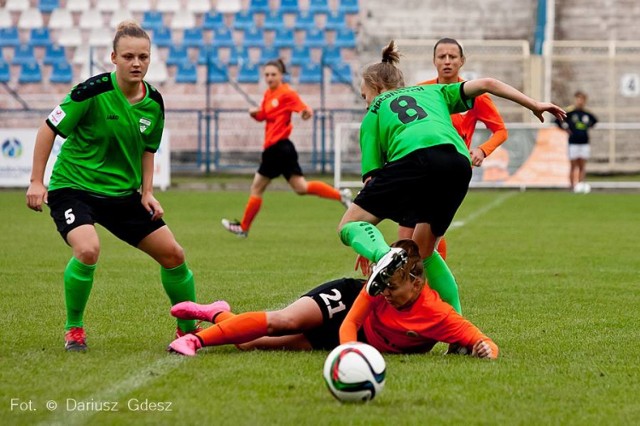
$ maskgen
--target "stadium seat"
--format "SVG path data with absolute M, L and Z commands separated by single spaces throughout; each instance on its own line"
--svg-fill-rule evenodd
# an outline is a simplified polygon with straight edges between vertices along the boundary
M 330 11 L 328 0 L 310 0 L 309 5 L 309 12 L 316 13 L 321 13 L 328 14 Z
M 156 6 L 156 10 L 163 12 L 170 12 L 174 13 L 180 11 L 181 9 L 181 3 L 180 1 L 170 0 L 157 0 Z
M 316 28 L 314 14 L 307 11 L 299 11 L 297 15 L 295 20 L 294 27 L 297 30 L 302 30 L 306 31 L 310 29 Z
M 39 9 L 35 8 L 31 8 L 26 10 L 21 13 L 17 25 L 19 29 L 29 29 L 40 28 L 44 26 L 42 14 Z
M 135 13 L 143 13 L 148 11 L 152 11 L 151 0 L 129 0 L 124 2 L 126 8 Z
M 271 60 L 277 59 L 281 56 L 280 55 L 279 49 L 276 48 L 271 46 L 272 47 L 263 47 L 261 51 L 260 58 L 260 62 L 263 64 Z
M 322 82 L 323 78 L 322 71 L 322 67 L 319 63 L 309 62 L 302 65 L 300 69 L 300 73 L 298 82 L 301 84 L 317 84 Z
M 49 80 L 52 83 L 71 83 L 73 78 L 73 71 L 72 67 L 68 62 L 64 61 L 60 61 L 52 64 L 52 71 Z
M 203 18 L 203 22 L 202 26 L 204 30 L 215 30 L 226 26 L 224 20 L 224 15 L 218 13 L 213 10 L 211 10 L 204 14 Z
M 85 30 L 89 30 L 103 27 L 103 16 L 101 12 L 95 9 L 88 9 L 81 12 L 79 23 L 80 28 Z
M 356 48 L 356 40 L 354 31 L 349 28 L 345 28 L 337 31 L 336 34 L 335 45 L 342 48 Z
M 4 6 L 8 11 L 15 12 L 21 12 L 26 10 L 30 8 L 30 1 L 28 0 L 7 0 L 5 5 Z
M 359 10 L 358 0 L 339 0 L 338 9 L 338 11 L 347 14 L 356 14 L 360 11 Z
M 66 8 L 71 11 L 74 12 L 81 12 L 90 9 L 90 1 L 88 0 L 67 0 L 66 3 Z
M 225 83 L 229 81 L 228 70 L 227 66 L 223 64 L 214 62 L 210 62 L 208 65 L 208 71 L 207 73 L 208 83 Z
M 111 47 L 113 38 L 113 30 L 106 28 L 94 28 L 90 30 L 89 37 L 88 41 L 90 46 L 95 47 Z
M 168 47 L 173 45 L 172 36 L 171 30 L 164 26 L 155 29 L 153 32 L 152 43 L 159 47 Z
M 219 61 L 218 49 L 213 46 L 204 46 L 200 48 L 198 55 L 198 62 L 197 60 L 198 65 L 204 65 L 211 61 Z
M 260 77 L 260 67 L 256 64 L 246 61 L 240 65 L 237 80 L 239 83 L 254 84 L 259 83 Z
M 180 45 L 170 45 L 166 61 L 166 65 L 178 65 L 181 63 L 189 61 L 188 50 L 186 46 Z
M 183 37 L 183 42 L 182 44 L 186 47 L 201 47 L 205 45 L 204 37 L 204 33 L 202 28 L 197 27 L 195 28 L 189 28 L 184 30 Z
M 158 11 L 148 10 L 149 11 L 144 11 L 142 21 L 142 27 L 146 30 L 152 30 L 154 31 L 159 28 L 164 26 L 163 19 L 163 13 Z
M 325 36 L 325 31 L 315 28 L 306 31 L 305 34 L 304 46 L 312 48 L 320 48 L 324 47 L 326 43 Z
M 283 28 L 279 28 L 281 29 L 276 30 L 273 45 L 273 47 L 280 48 L 293 48 L 295 45 L 295 38 L 293 29 Z
M 14 54 L 12 61 L 12 65 L 22 65 L 36 62 L 36 58 L 34 54 L 34 47 L 27 44 L 20 44 L 19 46 L 15 47 Z
M 49 20 L 48 27 L 53 30 L 64 29 L 68 29 L 73 27 L 73 18 L 71 12 L 67 9 L 62 8 L 60 9 L 55 9 L 51 14 Z
M 0 82 L 4 83 L 8 83 L 10 80 L 10 67 L 8 63 L 2 58 L 0 56 Z
M 229 57 L 227 61 L 227 64 L 232 66 L 239 65 L 249 62 L 249 53 L 248 49 L 232 46 L 229 52 Z
M 292 49 L 291 56 L 291 65 L 298 66 L 311 62 L 311 57 L 310 48 L 305 46 L 296 46 Z
M 186 84 L 195 84 L 197 81 L 197 65 L 189 61 L 186 61 L 178 64 L 175 79 L 175 83 Z
M 19 33 L 17 27 L 11 27 L 7 28 L 0 28 L 0 47 L 16 47 L 20 45 L 20 40 Z
M 131 11 L 127 9 L 121 9 L 119 8 L 112 13 L 109 23 L 110 27 L 115 30 L 122 21 L 134 19 Z
M 4 8 L 0 8 L 0 29 L 8 28 L 13 26 L 13 19 L 10 12 L 6 9 Z
M 60 3 L 59 0 L 40 0 L 39 3 L 39 10 L 43 13 L 51 13 L 56 9 L 60 7 Z
M 261 48 L 265 46 L 264 37 L 264 33 L 262 29 L 253 27 L 244 31 L 244 36 L 242 44 L 245 48 L 250 47 L 259 47 Z
M 154 61 L 150 66 L 145 77 L 145 80 L 151 83 L 156 84 L 160 84 L 165 82 L 168 78 L 168 73 L 166 64 L 162 61 Z M 153 46 L 152 47 L 152 58 L 154 57 Z
M 37 28 L 31 29 L 30 34 L 29 45 L 36 47 L 47 47 L 53 44 L 51 40 L 49 29 L 44 27 L 42 28 Z
M 234 15 L 233 28 L 237 30 L 245 30 L 250 29 L 255 27 L 253 12 L 248 10 L 246 11 L 242 11 Z
M 351 65 L 345 62 L 339 62 L 330 65 L 331 71 L 331 83 L 351 84 L 352 82 Z
M 332 64 L 342 62 L 341 48 L 334 45 L 328 45 L 323 48 L 322 55 L 322 62 L 326 64 Z
M 170 27 L 173 29 L 181 29 L 194 28 L 196 24 L 196 21 L 194 13 L 190 11 L 181 9 L 180 11 L 174 12 L 171 21 Z
M 263 27 L 265 30 L 269 30 L 274 31 L 285 26 L 283 13 L 279 11 L 271 11 L 265 15 L 265 18 Z
M 186 9 L 196 14 L 203 14 L 208 12 L 211 8 L 209 0 L 188 0 L 186 5 Z
M 334 30 L 334 31 L 346 28 L 346 18 L 344 12 L 332 12 L 327 15 L 327 18 L 325 26 L 325 30 Z
M 21 65 L 20 74 L 19 73 L 18 83 L 22 84 L 35 83 L 42 83 L 42 75 L 40 65 L 34 61 L 32 62 Z
M 213 44 L 217 47 L 231 47 L 235 46 L 235 42 L 233 38 L 233 35 L 231 31 L 228 27 L 222 27 L 214 30 L 214 35 Z
M 268 13 L 270 10 L 269 4 L 269 0 L 250 0 L 249 9 L 251 11 L 254 13 Z
M 95 8 L 102 12 L 114 12 L 120 10 L 129 10 L 127 9 L 120 9 L 120 2 L 116 0 L 94 0 Z
M 297 13 L 300 9 L 298 0 L 281 0 L 280 3 L 279 11 L 283 13 Z
M 217 12 L 222 13 L 226 13 L 231 14 L 239 12 L 242 8 L 241 0 L 218 0 L 216 4 L 216 8 Z
M 55 63 L 63 61 L 65 62 L 67 61 L 65 48 L 62 46 L 53 44 L 46 47 L 44 56 L 43 60 L 43 64 L 47 65 L 51 65 Z
M 57 43 L 65 47 L 75 47 L 80 45 L 84 42 L 80 28 L 69 28 L 61 31 L 58 37 Z

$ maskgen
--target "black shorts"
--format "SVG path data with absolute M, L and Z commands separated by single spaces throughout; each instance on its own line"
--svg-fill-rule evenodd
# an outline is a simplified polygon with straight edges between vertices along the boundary
M 94 195 L 85 191 L 67 188 L 49 191 L 48 196 L 48 205 L 58 231 L 66 242 L 67 235 L 70 231 L 82 225 L 99 223 L 117 237 L 135 247 L 148 235 L 165 225 L 163 220 L 152 221 L 151 216 L 141 203 L 141 195 L 137 192 L 121 197 L 110 197 Z
M 287 181 L 294 175 L 304 176 L 298 161 L 298 155 L 294 145 L 289 139 L 283 139 L 268 147 L 262 152 L 261 163 L 258 169 L 258 173 L 268 178 L 273 179 L 281 175 L 283 175 Z
M 353 202 L 368 212 L 381 219 L 389 219 L 407 226 L 420 223 L 429 223 L 435 236 L 442 236 L 450 225 L 467 192 L 472 173 L 470 159 L 459 153 L 452 144 L 444 144 L 415 151 L 399 160 L 385 164 L 363 188 Z
M 323 325 L 317 328 L 304 332 L 305 336 L 315 350 L 330 350 L 339 345 L 339 330 L 342 323 L 364 285 L 364 281 L 359 279 L 343 278 L 320 285 L 301 297 L 310 297 L 318 304 L 323 316 Z M 358 335 L 359 341 L 366 342 L 362 329 Z

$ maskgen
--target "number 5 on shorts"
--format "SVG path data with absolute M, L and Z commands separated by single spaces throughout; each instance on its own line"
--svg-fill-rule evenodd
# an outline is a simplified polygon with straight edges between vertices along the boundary
M 64 212 L 64 215 L 66 219 L 66 223 L 68 224 L 72 224 L 75 220 L 75 216 L 72 211 L 72 209 L 69 209 Z

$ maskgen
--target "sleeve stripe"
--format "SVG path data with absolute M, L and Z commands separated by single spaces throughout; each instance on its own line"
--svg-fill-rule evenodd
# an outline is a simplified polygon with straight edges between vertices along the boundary
M 58 135 L 63 138 L 66 139 L 68 136 L 64 134 L 55 126 L 48 120 L 50 119 L 46 119 L 45 121 L 49 128 L 57 135 Z

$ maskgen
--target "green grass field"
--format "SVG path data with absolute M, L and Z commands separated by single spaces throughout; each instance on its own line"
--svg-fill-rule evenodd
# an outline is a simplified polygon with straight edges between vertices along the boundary
M 256 352 L 242 353 L 231 346 L 205 349 L 192 359 L 165 353 L 175 328 L 159 279 L 159 268 L 153 261 L 100 229 L 102 251 L 85 319 L 90 349 L 84 354 L 63 352 L 64 309 L 62 271 L 71 253 L 59 237 L 47 212 L 39 215 L 25 208 L 23 191 L 0 191 L 1 268 L 0 281 L 1 316 L 0 383 L 2 424 L 119 424 L 338 425 L 500 424 L 509 425 L 623 425 L 637 423 L 640 416 L 639 330 L 640 258 L 638 254 L 640 198 L 637 194 L 592 193 L 586 196 L 560 192 L 470 192 L 448 234 L 449 263 L 459 282 L 465 315 L 498 343 L 502 357 L 494 362 L 444 354 L 446 346 L 439 343 L 430 355 L 387 355 L 387 381 L 384 391 L 367 405 L 341 405 L 331 397 L 322 380 L 321 369 L 327 353 Z M 239 217 L 246 201 L 247 192 L 202 192 L 173 190 L 157 194 L 165 209 L 167 222 L 187 252 L 188 263 L 195 273 L 199 300 L 227 299 L 235 311 L 281 308 L 315 285 L 340 276 L 353 276 L 354 253 L 339 242 L 335 229 L 344 209 L 338 203 L 276 191 L 266 193 L 264 205 L 247 240 L 236 239 L 219 225 L 220 217 Z M 381 227 L 388 240 L 394 240 L 394 226 L 385 222 Z

